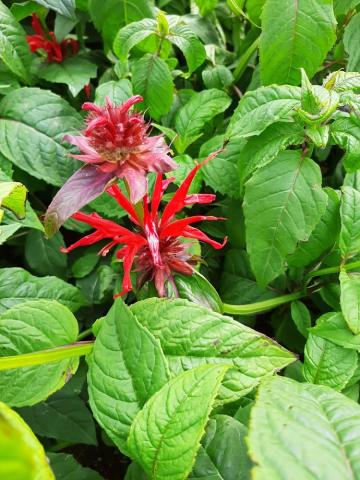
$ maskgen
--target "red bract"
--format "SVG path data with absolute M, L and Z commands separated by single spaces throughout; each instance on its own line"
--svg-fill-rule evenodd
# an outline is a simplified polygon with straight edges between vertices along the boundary
M 76 54 L 79 50 L 79 43 L 73 39 L 66 39 L 58 43 L 56 38 L 54 32 L 45 32 L 42 27 L 39 19 L 37 15 L 33 13 L 32 18 L 32 27 L 35 32 L 35 35 L 27 35 L 27 41 L 32 52 L 34 52 L 40 49 L 45 51 L 47 54 L 49 62 L 62 62 L 67 56 Z
M 169 281 L 174 284 L 173 279 L 173 274 L 178 272 L 190 276 L 193 272 L 193 266 L 197 260 L 189 251 L 191 244 L 179 241 L 180 237 L 198 240 L 209 244 L 216 249 L 222 248 L 226 244 L 226 239 L 220 244 L 192 225 L 205 220 L 219 220 L 220 217 L 200 215 L 192 216 L 181 219 L 175 219 L 175 215 L 187 205 L 211 203 L 216 199 L 214 194 L 188 194 L 189 188 L 196 173 L 203 164 L 215 156 L 216 152 L 194 168 L 180 186 L 164 209 L 162 215 L 159 214 L 159 206 L 165 190 L 172 180 L 163 180 L 162 174 L 158 173 L 151 201 L 145 196 L 142 203 L 142 210 L 141 215 L 123 194 L 117 185 L 110 186 L 107 191 L 129 215 L 130 219 L 135 225 L 134 232 L 111 221 L 101 218 L 97 213 L 87 214 L 79 212 L 72 217 L 95 228 L 94 232 L 86 236 L 62 251 L 66 253 L 78 247 L 93 244 L 104 239 L 111 240 L 99 253 L 105 256 L 115 245 L 123 245 L 116 253 L 117 258 L 123 260 L 124 274 L 121 293 L 118 295 L 123 295 L 132 289 L 130 274 L 134 263 L 138 275 L 137 286 L 141 287 L 146 281 L 153 281 L 160 297 L 166 294 L 165 283 Z
M 139 96 L 134 96 L 121 105 L 116 107 L 107 97 L 105 107 L 101 107 L 89 102 L 85 103 L 82 108 L 90 112 L 87 119 L 87 126 L 82 136 L 66 136 L 65 140 L 78 147 L 82 154 L 72 156 L 86 163 L 94 165 L 102 172 L 110 173 L 119 178 L 125 178 L 129 186 L 131 202 L 135 203 L 142 199 L 147 189 L 147 182 L 146 177 L 148 172 L 167 172 L 175 169 L 177 165 L 168 155 L 169 149 L 162 136 L 148 136 L 149 126 L 140 113 L 129 113 L 130 108 L 135 104 L 144 100 Z

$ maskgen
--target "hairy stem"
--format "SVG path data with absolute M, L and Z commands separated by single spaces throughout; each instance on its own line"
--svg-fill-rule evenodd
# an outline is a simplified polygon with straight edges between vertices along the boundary
M 360 261 L 357 261 L 346 264 L 332 267 L 329 267 L 310 272 L 307 276 L 307 278 L 310 278 L 318 276 L 322 276 L 337 273 L 341 271 L 339 270 L 346 270 L 344 271 L 353 270 L 359 268 L 360 268 Z
M 77 338 L 77 342 L 78 342 L 89 336 L 93 334 L 92 327 L 90 327 L 79 334 Z
M 223 303 L 223 313 L 226 313 L 238 315 L 251 315 L 261 313 L 276 307 L 278 306 L 303 297 L 306 296 L 306 292 L 295 292 L 277 297 L 271 299 L 250 304 L 240 305 L 236 305 Z

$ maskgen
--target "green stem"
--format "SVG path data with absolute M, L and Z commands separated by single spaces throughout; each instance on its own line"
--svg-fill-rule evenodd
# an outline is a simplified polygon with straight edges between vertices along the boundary
M 92 327 L 90 327 L 79 334 L 77 338 L 77 342 L 84 339 L 85 338 L 93 334 L 92 329 Z
M 341 271 L 339 270 L 344 270 L 346 271 L 355 269 L 360 268 L 360 261 L 357 261 L 339 266 L 323 268 L 309 273 L 306 278 L 311 278 L 317 276 L 322 276 L 337 273 Z
M 82 343 L 67 345 L 50 349 L 24 354 L 0 357 L 0 371 L 38 365 L 45 364 L 73 357 L 76 357 L 89 354 L 93 347 L 93 342 L 82 342 Z
M 257 37 L 255 40 L 244 53 L 239 59 L 238 63 L 233 73 L 234 81 L 236 82 L 240 79 L 244 72 L 247 67 L 250 58 L 258 47 L 259 43 L 259 38 L 261 37 Z
M 240 305 L 236 305 L 223 303 L 223 313 L 226 313 L 238 315 L 251 315 L 261 313 L 278 306 L 291 301 L 296 300 L 305 296 L 305 292 L 296 292 L 276 297 L 271 299 L 250 304 Z

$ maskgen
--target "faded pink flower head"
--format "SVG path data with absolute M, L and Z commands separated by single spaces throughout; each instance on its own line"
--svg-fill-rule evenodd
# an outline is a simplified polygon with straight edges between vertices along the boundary
M 83 135 L 77 136 L 66 135 L 64 139 L 79 148 L 82 154 L 72 156 L 86 163 L 96 166 L 100 172 L 112 174 L 116 177 L 125 179 L 129 185 L 131 202 L 136 203 L 143 198 L 147 190 L 147 172 L 165 173 L 175 169 L 177 165 L 168 154 L 170 149 L 165 142 L 163 136 L 149 136 L 149 126 L 140 113 L 129 113 L 130 108 L 143 100 L 141 96 L 134 96 L 119 106 L 115 106 L 107 96 L 106 101 L 106 106 L 102 107 L 89 102 L 84 103 L 83 109 L 89 111 Z

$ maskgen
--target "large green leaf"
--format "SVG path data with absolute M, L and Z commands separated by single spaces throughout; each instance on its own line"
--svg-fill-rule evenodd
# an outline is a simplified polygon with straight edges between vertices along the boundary
M 295 113 L 295 108 L 300 106 L 300 102 L 301 92 L 300 88 L 284 85 L 279 86 L 275 85 L 273 86 L 257 88 L 259 89 L 246 93 L 240 101 L 234 113 L 231 118 L 226 134 L 227 138 L 237 137 L 235 136 L 244 137 L 259 135 L 269 126 L 276 122 L 290 122 Z
M 62 236 L 59 232 L 50 239 L 46 239 L 43 233 L 36 230 L 32 230 L 27 234 L 25 245 L 25 258 L 31 269 L 40 275 L 53 275 L 62 278 L 66 278 L 67 268 L 67 255 L 61 252 L 59 248 L 64 248 L 65 244 Z
M 356 7 L 360 2 L 360 0 L 334 0 L 334 11 L 336 15 L 340 15 L 348 13 L 348 12 Z
M 224 365 L 203 365 L 183 373 L 170 381 L 150 399 L 136 417 L 131 427 L 128 444 L 132 457 L 141 464 L 145 471 L 152 479 L 161 480 L 185 480 L 190 472 L 197 452 L 200 446 L 200 440 L 202 436 L 216 396 L 225 373 L 228 367 Z
M 56 476 L 56 480 L 103 480 L 103 478 L 95 471 L 89 468 L 84 467 L 75 460 L 72 455 L 63 453 L 57 453 L 47 452 L 48 457 L 52 468 Z
M 32 59 L 29 47 L 26 41 L 25 32 L 21 26 L 17 21 L 12 14 L 4 4 L 0 1 L 0 58 L 9 69 L 22 80 L 26 83 L 29 83 L 30 79 L 29 69 L 32 61 Z
M 32 88 L 24 88 L 15 90 L 6 96 L 0 103 L 0 150 L 2 154 L 20 168 L 26 171 L 35 177 L 43 180 L 53 185 L 62 185 L 73 172 L 80 166 L 79 162 L 67 156 L 68 152 L 62 142 L 65 134 L 78 131 L 82 126 L 82 121 L 80 116 L 65 100 L 49 91 Z
M 97 444 L 95 427 L 95 423 L 91 414 L 81 399 L 77 396 L 68 396 L 62 395 L 62 391 L 60 391 L 45 401 L 31 407 L 26 407 L 18 410 L 21 415 L 36 434 L 42 436 L 72 443 L 77 443 L 93 445 Z
M 96 419 L 113 441 L 123 452 L 127 452 L 126 441 L 132 422 L 147 400 L 166 383 L 169 377 L 167 364 L 159 343 L 138 321 L 121 299 L 117 299 L 103 321 L 100 330 L 95 342 L 93 351 L 89 359 L 88 388 L 91 408 Z
M 244 210 L 248 251 L 252 267 L 258 282 L 265 286 L 285 271 L 285 258 L 294 251 L 298 242 L 307 240 L 326 209 L 327 196 L 321 189 L 321 174 L 320 169 L 314 161 L 302 155 L 300 151 L 286 151 L 281 153 L 268 165 L 256 171 L 245 187 Z
M 355 350 L 344 348 L 314 334 L 310 334 L 305 347 L 304 356 L 304 364 L 303 373 L 306 380 L 311 383 L 329 386 L 336 390 L 342 390 L 347 384 L 353 375 L 357 367 L 358 361 L 358 356 Z
M 104 106 L 105 102 L 106 96 L 108 96 L 112 102 L 118 105 L 124 102 L 132 96 L 132 86 L 129 80 L 125 79 L 122 79 L 118 81 L 110 81 L 102 84 L 97 87 L 95 94 L 95 103 Z
M 144 18 L 146 19 L 135 22 L 129 24 L 120 29 L 115 38 L 113 48 L 115 53 L 123 63 L 126 60 L 129 52 L 133 47 L 149 36 L 155 34 L 157 30 L 157 22 L 153 19 Z
M 221 90 L 212 89 L 208 90 L 204 90 L 196 94 L 182 107 L 178 111 L 175 118 L 175 128 L 180 137 L 176 140 L 179 153 L 183 153 L 189 145 L 202 135 L 202 129 L 214 116 L 225 111 L 229 106 L 231 101 L 227 94 Z
M 75 16 L 75 0 L 35 0 L 37 3 L 58 13 L 62 15 L 71 19 L 77 18 Z
M 349 327 L 355 335 L 360 333 L 360 278 L 359 274 L 353 273 L 348 273 L 345 271 L 341 271 L 340 275 L 341 297 L 340 295 L 341 308 L 345 319 Z
M 49 276 L 40 278 L 32 275 L 22 268 L 14 267 L 12 268 L 4 268 L 0 269 L 0 313 L 18 304 L 29 300 L 40 299 L 56 300 L 67 307 L 72 311 L 75 311 L 86 304 L 85 298 L 77 288 L 56 277 Z
M 289 256 L 287 260 L 289 265 L 291 266 L 300 268 L 309 265 L 319 258 L 324 253 L 332 248 L 336 242 L 340 229 L 340 215 L 339 210 L 340 202 L 338 193 L 329 188 L 323 189 L 328 196 L 328 199 L 326 209 L 319 222 L 314 229 L 306 242 L 300 242 L 297 246 L 295 252 Z
M 88 6 L 90 14 L 95 26 L 102 34 L 106 49 L 111 48 L 116 35 L 119 30 L 123 26 L 147 17 L 153 17 L 152 9 L 148 0 L 89 0 Z
M 245 139 L 235 139 L 229 142 L 224 150 L 218 154 L 216 158 L 203 166 L 201 171 L 206 184 L 210 186 L 214 190 L 219 192 L 224 195 L 227 195 L 233 198 L 239 198 L 239 184 L 238 165 L 237 167 L 239 152 L 245 143 Z M 224 135 L 219 135 L 207 141 L 201 146 L 199 154 L 200 158 L 205 158 L 213 152 L 221 148 L 224 143 Z
M 360 203 L 360 192 L 351 187 L 342 187 L 341 205 L 340 207 L 341 225 L 339 243 L 340 250 L 343 257 L 345 259 L 355 255 L 360 252 L 360 212 L 358 207 Z
M 330 129 L 331 135 L 333 139 L 340 147 L 346 151 L 346 152 L 343 158 L 343 163 L 347 172 L 355 172 L 360 166 L 359 155 L 360 157 L 360 121 L 354 117 L 339 117 L 331 124 Z
M 344 43 L 345 49 L 349 57 L 348 59 L 347 68 L 348 71 L 353 72 L 359 71 L 360 67 L 360 53 L 358 48 L 360 40 L 360 15 L 359 13 L 352 17 L 345 29 L 344 36 Z
M 284 123 L 276 122 L 268 127 L 258 136 L 249 138 L 243 148 L 238 153 L 238 174 L 240 178 L 240 190 L 243 194 L 244 185 L 254 171 L 259 168 L 271 162 L 277 156 L 279 152 L 283 150 L 290 145 L 298 145 L 304 142 L 304 129 L 298 123 Z
M 315 74 L 336 40 L 335 30 L 336 26 L 336 21 L 331 0 L 267 0 L 262 11 L 262 31 L 260 39 L 260 69 L 262 82 L 266 85 L 274 83 L 286 83 L 296 85 L 300 83 L 300 67 L 304 68 L 310 78 Z
M 68 86 L 72 95 L 75 96 L 90 82 L 90 79 L 96 77 L 97 67 L 96 65 L 86 58 L 77 55 L 72 57 L 68 58 L 61 62 L 42 65 L 38 72 L 39 77 L 53 83 L 64 83 Z
M 289 379 L 276 377 L 265 381 L 260 388 L 255 405 L 252 409 L 248 442 L 250 454 L 256 465 L 253 471 L 253 477 L 257 480 L 277 480 L 291 478 L 305 480 L 326 480 L 333 478 L 344 480 L 358 479 L 360 470 L 360 458 L 358 453 L 360 448 L 360 405 L 327 387 L 298 383 Z
M 4 403 L 0 402 L 0 477 L 5 480 L 56 480 L 49 466 L 44 450 L 42 446 L 29 427 L 16 412 L 12 410 Z
M 188 76 L 201 65 L 205 61 L 206 55 L 205 49 L 202 43 L 189 27 L 182 25 L 177 25 L 171 28 L 170 34 L 165 37 L 173 44 L 181 50 L 186 60 L 189 69 Z
M 311 332 L 327 340 L 329 340 L 336 344 L 345 348 L 360 350 L 360 334 L 354 334 L 349 328 L 342 313 L 338 312 L 331 312 L 323 315 L 317 320 L 316 326 L 311 329 Z
M 267 337 L 227 317 L 185 300 L 171 300 L 149 299 L 135 304 L 130 308 L 136 317 L 154 336 L 160 340 L 161 346 L 167 358 L 173 376 L 202 364 L 217 363 L 229 365 L 233 367 L 226 375 L 218 397 L 221 402 L 233 401 L 247 393 L 255 387 L 263 376 L 270 375 L 294 361 L 294 356 Z
M 247 454 L 247 447 L 245 443 L 245 438 L 248 429 L 236 419 L 226 415 L 217 415 L 209 420 L 204 437 L 202 439 L 202 447 L 199 451 L 192 472 L 189 477 L 189 480 L 249 480 L 251 463 Z
M 78 334 L 78 324 L 72 313 L 64 306 L 54 301 L 44 300 L 34 300 L 15 306 L 0 315 L 0 356 L 8 356 L 29 353 L 65 345 L 75 342 Z M 32 405 L 45 399 L 52 393 L 62 387 L 70 375 L 75 372 L 79 361 L 72 358 L 51 363 L 11 370 L 0 371 L 0 399 L 12 406 L 21 406 Z
M 143 97 L 146 104 L 152 117 L 157 120 L 169 111 L 172 103 L 174 87 L 170 69 L 164 60 L 156 55 L 147 54 L 135 62 L 132 69 L 134 93 L 139 94 Z

